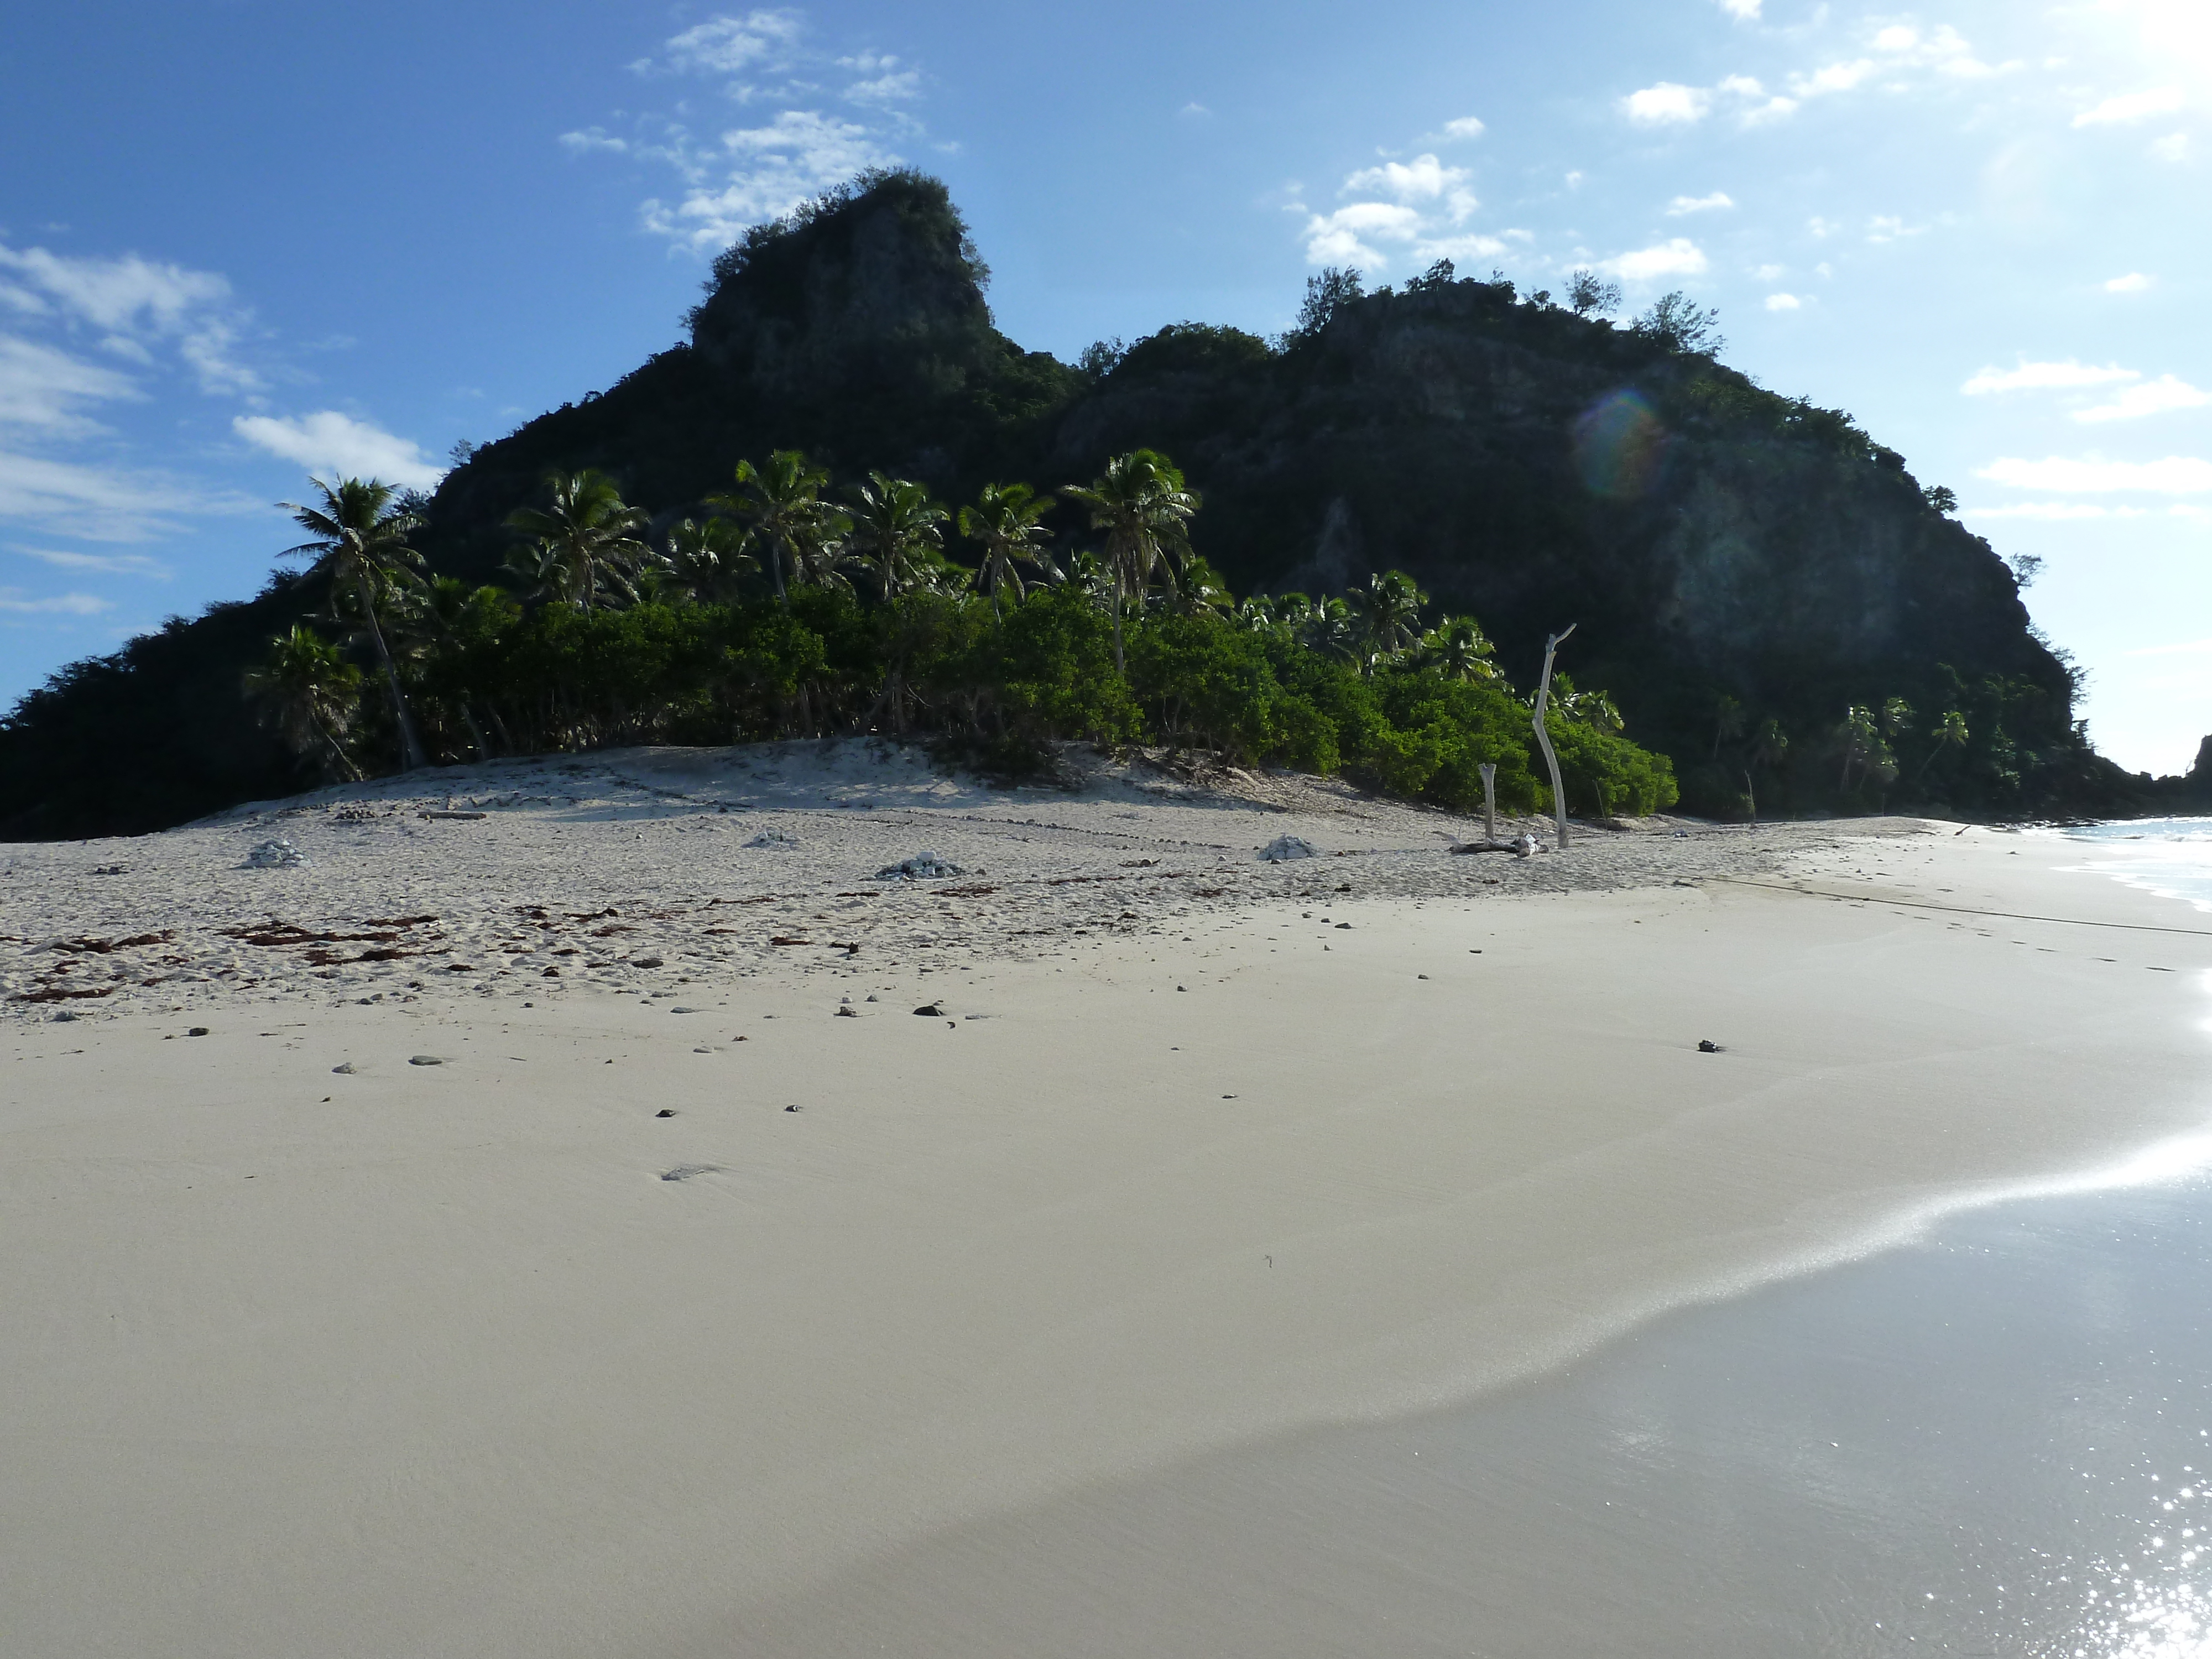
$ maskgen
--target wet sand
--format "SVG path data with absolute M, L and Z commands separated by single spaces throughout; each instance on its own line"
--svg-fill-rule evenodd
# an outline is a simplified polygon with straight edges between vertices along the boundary
M 1084 1628 L 1091 1601 L 1150 1592 L 966 1547 L 992 1526 L 1333 1425 L 1383 1422 L 1522 1388 L 1658 1315 L 1869 1249 L 1959 1201 L 2097 1163 L 2203 1122 L 2198 975 L 2212 948 L 2187 906 L 2080 872 L 2081 849 L 1909 823 L 1675 836 L 1664 825 L 1522 864 L 1444 852 L 1468 825 L 1346 797 L 1154 796 L 1122 779 L 1046 802 L 939 794 L 883 827 L 823 799 L 849 780 L 780 805 L 665 781 L 697 757 L 652 758 L 667 790 L 635 817 L 573 802 L 459 822 L 386 811 L 349 863 L 340 800 L 125 843 L 8 850 L 14 987 L 53 982 L 57 942 L 168 931 L 177 976 L 81 1003 L 15 1002 L 0 1064 L 0 1246 L 14 1267 L 0 1318 L 21 1380 L 0 1401 L 0 1638 L 17 1651 L 499 1655 L 878 1651 L 888 1618 L 911 1652 L 1037 1653 L 1036 1628 Z M 853 892 L 878 931 L 807 955 L 712 918 L 765 891 L 808 921 Z M 251 932 L 341 933 L 427 914 L 460 975 L 362 944 L 251 944 Z M 927 847 L 990 873 L 949 884 L 872 884 L 885 850 Z M 240 849 L 276 826 L 299 829 L 308 870 L 238 872 Z M 965 1561 L 963 1593 L 902 1599 L 908 1562 Z M 1068 1563 L 1113 1555 L 1113 1520 L 1060 1533 Z M 588 943 L 611 908 L 663 962 Z M 1270 866 L 1249 849 L 1287 831 L 1331 856 Z M 1206 1511 L 1222 1538 L 1277 1536 L 1234 1504 Z M 783 813 L 807 860 L 745 845 Z M 492 933 L 532 904 L 556 927 Z

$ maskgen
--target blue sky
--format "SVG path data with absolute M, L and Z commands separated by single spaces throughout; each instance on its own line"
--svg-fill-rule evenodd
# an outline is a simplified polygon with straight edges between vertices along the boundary
M 2212 252 L 2212 7 L 2201 0 L 1970 0 L 1917 9 L 1812 0 L 1563 0 L 1559 3 L 1012 5 L 823 3 L 776 9 L 489 1 L 314 8 L 258 0 L 92 3 L 21 13 L 0 47 L 0 696 L 3 706 L 63 663 L 214 599 L 252 592 L 289 537 L 274 503 L 329 466 L 427 483 L 457 440 L 483 441 L 615 378 L 675 338 L 713 252 L 738 229 L 871 161 L 911 161 L 947 179 L 994 270 L 997 319 L 1018 341 L 1071 357 L 1090 341 L 1191 319 L 1279 331 L 1322 263 L 1399 281 L 1438 258 L 1553 289 L 1581 264 L 1617 275 L 1634 310 L 1672 287 L 1720 308 L 1729 360 L 1773 388 L 1851 411 L 2007 555 L 2045 561 L 2027 598 L 2039 625 L 2089 670 L 2092 735 L 2130 768 L 2180 770 L 2212 725 L 2212 350 L 2202 319 Z

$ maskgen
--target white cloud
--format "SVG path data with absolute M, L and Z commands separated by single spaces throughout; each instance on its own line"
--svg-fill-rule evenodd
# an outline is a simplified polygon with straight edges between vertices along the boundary
M 631 148 L 625 140 L 608 136 L 601 127 L 594 126 L 586 129 L 560 134 L 558 142 L 574 154 L 585 154 L 598 150 L 624 154 Z
M 863 52 L 860 56 L 838 59 L 838 66 L 872 77 L 848 85 L 842 94 L 849 100 L 886 106 L 919 96 L 921 75 L 917 68 L 899 69 L 900 59 L 892 55 Z M 1187 106 L 1205 112 L 1202 106 L 1193 105 Z
M 0 272 L 12 272 L 15 280 L 7 285 L 13 309 L 100 330 L 103 348 L 141 362 L 151 361 L 145 342 L 173 340 L 207 392 L 257 391 L 263 382 L 231 355 L 243 327 L 244 313 L 232 304 L 229 283 L 219 274 L 146 260 L 134 254 L 114 258 L 58 255 L 41 246 L 16 250 L 0 244 Z
M 0 586 L 0 614 L 62 614 L 81 616 L 95 615 L 112 608 L 110 601 L 85 593 L 72 593 L 33 599 L 25 596 L 21 589 Z
M 758 63 L 773 60 L 796 41 L 802 29 L 799 14 L 788 9 L 760 9 L 742 17 L 720 15 L 675 35 L 665 43 L 668 66 L 675 70 L 726 75 L 735 74 Z
M 1768 295 L 1765 301 L 1765 308 L 1771 312 L 1783 312 L 1800 310 L 1803 302 L 1796 295 L 1784 292 Z
M 1876 65 L 1872 59 L 1863 58 L 1831 64 L 1810 73 L 1792 76 L 1790 82 L 1791 92 L 1801 100 L 1854 90 L 1876 71 Z
M 2212 403 L 2212 396 L 2169 374 L 2154 381 L 2126 386 L 2110 403 L 2074 411 L 2073 418 L 2079 422 L 2092 423 L 2136 418 L 2179 410 L 2203 407 Z
M 1976 396 L 2027 390 L 2073 390 L 2129 382 L 2141 379 L 2138 372 L 2114 365 L 2088 366 L 2070 359 L 2064 362 L 2022 362 L 2011 371 L 1986 367 L 1964 383 L 1960 389 L 1966 395 Z
M 1486 131 L 1485 123 L 1476 117 L 1468 116 L 1447 121 L 1443 130 L 1447 137 L 1463 140 L 1479 137 Z
M 19 545 L 11 550 L 15 553 L 59 568 L 100 574 L 135 575 L 165 580 L 173 574 L 167 567 L 145 556 L 118 554 L 102 555 Z
M 0 450 L 0 520 L 11 520 L 82 539 L 107 542 L 140 541 L 175 532 L 182 517 L 254 510 L 261 505 L 234 494 L 213 495 L 185 481 L 162 474 L 74 463 Z
M 1708 114 L 1712 99 L 1710 91 L 1678 83 L 1662 82 L 1632 93 L 1621 100 L 1621 108 L 1629 119 L 1640 125 L 1651 125 L 1695 123 Z
M 2013 488 L 2069 494 L 2139 493 L 2179 495 L 2212 493 L 2212 462 L 2197 458 L 2176 456 L 2148 462 L 2107 461 L 2097 459 L 2076 459 L 2053 456 L 2037 461 L 2012 458 L 1999 459 L 1976 476 Z
M 738 163 L 720 189 L 696 188 L 673 210 L 653 199 L 643 206 L 648 228 L 675 236 L 701 248 L 724 246 L 750 225 L 785 214 L 810 197 L 866 167 L 896 162 L 867 128 L 817 111 L 785 110 L 765 127 L 731 131 L 720 136 L 726 155 Z
M 142 396 L 134 380 L 112 369 L 83 361 L 58 349 L 12 336 L 0 335 L 0 425 L 25 428 L 52 439 L 91 436 L 105 429 L 81 411 L 85 406 L 114 399 L 137 399 Z
M 2104 285 L 2106 291 L 2119 294 L 2130 294 L 2146 291 L 2153 285 L 2154 279 L 2141 272 L 2131 272 L 2106 281 Z
M 1875 216 L 1869 220 L 1867 239 L 1871 244 L 1883 244 L 1920 234 L 1925 227 L 1908 227 L 1901 218 L 1892 216 Z
M 2170 163 L 2179 163 L 2187 160 L 2190 154 L 2190 136 L 2185 132 L 2176 132 L 2151 143 L 2147 152 L 2154 159 Z
M 1668 216 L 1680 216 L 1706 211 L 1731 209 L 1736 204 L 1724 191 L 1716 191 L 1708 195 L 1696 198 L 1680 194 L 1672 199 L 1665 210 Z
M 2129 124 L 2156 116 L 2177 112 L 2185 106 L 2185 98 L 2178 88 L 2163 88 L 2112 97 L 2075 116 L 2072 124 L 2076 129 L 2101 125 Z
M 1771 283 L 1778 280 L 1787 274 L 1787 267 L 1778 264 L 1767 264 L 1756 268 L 1752 273 L 1757 280 L 1762 283 Z
M 1759 21 L 1763 0 L 1716 0 L 1721 8 L 1733 16 L 1742 21 Z
M 372 477 L 402 487 L 430 489 L 444 476 L 444 470 L 431 463 L 417 444 L 334 410 L 322 410 L 288 420 L 259 416 L 234 417 L 232 425 L 238 434 L 258 447 L 310 469 L 345 477 Z
M 1808 221 L 1808 230 L 1815 239 L 1824 239 L 1839 231 L 1843 227 L 1839 224 L 1816 215 Z
M 1422 154 L 1408 165 L 1394 161 L 1352 173 L 1346 179 L 1340 193 L 1374 192 L 1389 197 L 1401 204 L 1440 200 L 1445 201 L 1455 221 L 1463 218 L 1479 204 L 1466 185 L 1469 175 L 1465 169 L 1443 166 L 1434 154 Z
M 1628 282 L 1648 282 L 1667 277 L 1701 274 L 1708 269 L 1709 261 L 1702 252 L 1687 238 L 1674 238 L 1665 242 L 1599 262 L 1599 269 Z
M 1416 210 L 1401 204 L 1371 202 L 1351 204 L 1326 216 L 1312 215 L 1305 229 L 1307 259 L 1316 265 L 1358 262 L 1370 265 L 1387 264 L 1389 257 L 1374 244 L 1379 240 L 1411 244 L 1420 239 L 1423 218 Z

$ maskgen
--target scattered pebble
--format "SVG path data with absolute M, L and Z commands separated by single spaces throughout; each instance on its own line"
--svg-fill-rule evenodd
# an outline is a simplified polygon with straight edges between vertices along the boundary
M 350 1061 L 339 1064 L 332 1068 L 333 1074 L 343 1075 L 351 1075 L 355 1073 L 355 1067 Z
M 656 1118 L 665 1119 L 673 1117 L 678 1115 L 673 1109 L 664 1108 L 658 1110 L 655 1114 Z
M 1697 1046 L 1699 1053 L 1716 1053 L 1723 1052 L 1722 1046 L 1708 1039 L 1700 1039 Z
M 1260 860 L 1273 863 L 1315 858 L 1321 855 L 1312 844 L 1300 837 L 1286 835 L 1279 837 L 1259 850 Z
M 941 1006 L 936 1003 L 929 1003 L 915 1009 L 914 1013 L 918 1017 L 943 1018 L 944 1012 Z
M 717 1172 L 720 1166 L 704 1164 L 688 1164 L 678 1165 L 660 1174 L 659 1179 L 665 1182 L 679 1182 L 710 1173 Z
M 419 1054 L 410 1057 L 409 1065 L 417 1066 L 436 1066 L 444 1063 L 441 1057 L 424 1054 Z
M 189 1037 L 201 1037 L 210 1034 L 210 1028 L 203 1026 L 196 1026 L 189 1029 L 186 1034 Z
M 248 853 L 241 868 L 271 869 L 306 868 L 309 861 L 289 839 L 278 837 L 258 843 Z
M 965 870 L 933 853 L 923 851 L 898 863 L 878 870 L 876 878 L 879 880 L 920 880 L 957 877 L 966 873 Z

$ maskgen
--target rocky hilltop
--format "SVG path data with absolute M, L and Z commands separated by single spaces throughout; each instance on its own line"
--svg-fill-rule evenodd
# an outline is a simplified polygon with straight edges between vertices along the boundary
M 1397 292 L 1336 290 L 1282 341 L 1191 323 L 1089 352 L 1079 368 L 1020 348 L 993 325 L 986 269 L 941 184 L 914 173 L 865 179 L 726 250 L 680 343 L 620 380 L 475 450 L 436 489 L 420 544 L 439 572 L 490 580 L 513 544 L 501 521 L 556 470 L 600 468 L 664 527 L 728 486 L 735 461 L 796 446 L 846 481 L 874 469 L 920 479 L 955 503 L 991 478 L 1054 486 L 1091 478 L 1109 454 L 1142 445 L 1168 452 L 1206 498 L 1194 543 L 1237 592 L 1334 593 L 1380 569 L 1407 570 L 1444 607 L 1479 616 L 1516 683 L 1530 680 L 1547 634 L 1578 625 L 1561 664 L 1583 685 L 1609 690 L 1638 741 L 1673 757 L 1687 810 L 1741 815 L 1758 767 L 1762 812 L 1866 805 L 1848 790 L 1850 710 L 1892 711 L 1878 738 L 1898 784 L 1887 804 L 1988 813 L 2133 809 L 2156 792 L 2094 756 L 2073 721 L 2074 676 L 2033 631 L 2011 570 L 1889 451 L 1840 414 L 1770 392 L 1689 342 L 1438 270 Z M 281 578 L 263 595 L 69 671 L 0 728 L 0 823 L 17 836 L 149 828 L 289 786 L 292 761 L 254 722 L 236 687 L 259 642 L 321 597 Z M 1942 768 L 1940 794 L 1913 792 L 1943 714 L 1963 715 L 1968 763 Z M 1055 526 L 1071 550 L 1086 532 L 1066 510 Z

